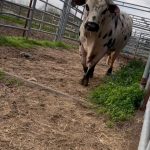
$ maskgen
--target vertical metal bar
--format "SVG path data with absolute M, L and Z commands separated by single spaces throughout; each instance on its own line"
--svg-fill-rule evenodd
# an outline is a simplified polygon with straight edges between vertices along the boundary
M 45 15 L 46 9 L 48 4 L 48 0 L 46 0 L 44 10 L 44 12 L 42 16 L 42 23 L 41 21 L 39 29 L 41 30 L 41 28 L 42 28 Z
M 0 7 L 0 11 L 3 12 L 3 8 L 4 0 L 1 0 Z
M 27 22 L 26 27 L 28 28 L 26 36 L 27 38 L 31 32 L 32 23 L 33 19 L 33 16 L 35 11 L 37 0 L 31 0 L 30 4 L 31 4 L 32 7 L 28 8 L 30 9 L 28 16 L 29 14 L 29 20 Z M 33 5 L 32 3 L 33 1 Z
M 30 13 L 30 17 L 28 25 L 28 35 L 27 35 L 28 37 L 31 32 L 32 24 L 34 14 L 36 7 L 37 0 L 33 0 L 33 4 L 32 9 Z
M 139 45 L 141 39 L 142 33 L 140 33 L 140 36 L 137 44 L 135 49 L 134 58 L 136 57 L 138 51 Z
M 150 71 L 150 53 L 148 58 L 147 61 L 143 75 L 141 81 L 141 88 L 144 89 L 149 75 Z
M 149 141 L 148 145 L 146 149 L 146 150 L 150 150 L 150 141 Z
M 18 14 L 20 17 L 21 13 L 21 6 L 19 6 L 19 10 Z
M 31 9 L 33 0 L 30 0 L 29 7 L 27 15 L 27 17 L 24 27 L 24 29 L 28 28 L 27 27 L 29 19 L 28 21 L 28 19 L 30 16 Z M 26 30 L 25 29 L 23 32 L 23 36 L 24 38 L 26 34 Z
M 61 17 L 59 23 L 59 25 L 55 39 L 55 41 L 61 41 L 62 40 L 62 36 L 64 35 L 65 30 L 69 15 L 71 7 L 71 0 L 65 0 L 62 12 Z
M 144 121 L 141 133 L 140 142 L 139 143 L 138 150 L 146 150 L 147 147 L 150 139 L 150 98 L 149 98 L 146 108 L 145 114 L 144 117 Z
M 146 82 L 145 93 L 146 93 L 144 97 L 144 99 L 141 104 L 140 108 L 141 110 L 145 110 L 147 103 L 148 100 L 150 96 L 150 75 L 148 78 L 147 84 Z

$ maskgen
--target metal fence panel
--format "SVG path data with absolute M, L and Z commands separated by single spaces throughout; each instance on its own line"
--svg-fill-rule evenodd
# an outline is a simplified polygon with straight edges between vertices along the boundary
M 4 27 L 22 30 L 29 37 L 34 33 L 32 32 L 44 34 L 54 36 L 50 39 L 59 41 L 64 39 L 68 39 L 72 41 L 78 41 L 78 34 L 80 25 L 82 21 L 84 7 L 83 6 L 72 8 L 70 4 L 71 0 L 58 0 L 61 7 L 53 5 L 54 0 L 32 0 L 32 7 L 14 3 L 7 0 L 0 0 L 0 27 Z M 150 50 L 150 18 L 142 17 L 135 14 L 130 14 L 133 19 L 133 31 L 132 36 L 128 44 L 124 49 L 123 52 L 128 55 L 130 54 L 141 57 L 147 57 Z M 127 8 L 130 10 L 138 11 L 142 14 L 150 13 L 150 8 L 123 2 L 116 0 L 113 1 L 118 4 L 121 9 Z M 36 4 L 41 3 L 42 8 Z

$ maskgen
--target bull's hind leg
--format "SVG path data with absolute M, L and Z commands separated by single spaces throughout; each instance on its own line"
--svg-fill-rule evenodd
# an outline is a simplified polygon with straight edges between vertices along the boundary
M 116 59 L 119 54 L 119 52 L 115 52 L 111 53 L 108 57 L 109 57 L 107 62 L 109 66 L 109 68 L 106 73 L 106 75 L 111 75 L 112 73 L 114 63 Z

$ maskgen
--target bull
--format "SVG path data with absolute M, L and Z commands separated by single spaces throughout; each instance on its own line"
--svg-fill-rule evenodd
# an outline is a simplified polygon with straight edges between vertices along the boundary
M 121 50 L 124 48 L 132 34 L 132 26 L 133 22 L 131 17 L 127 14 L 123 12 L 121 12 L 118 6 L 111 0 L 72 0 L 72 4 L 73 6 L 78 5 L 84 5 L 85 3 L 85 8 L 83 21 L 80 27 L 80 32 L 79 41 L 80 39 L 79 53 L 81 58 L 81 62 L 83 67 L 84 75 L 82 79 L 81 80 L 81 84 L 85 86 L 87 86 L 89 82 L 89 79 L 93 77 L 94 70 L 97 63 L 106 55 L 108 55 L 107 63 L 109 67 L 106 74 L 109 75 L 112 73 L 114 61 L 118 56 Z

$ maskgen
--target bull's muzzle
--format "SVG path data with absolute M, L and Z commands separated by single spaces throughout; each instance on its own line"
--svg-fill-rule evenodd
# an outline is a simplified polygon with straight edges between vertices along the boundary
M 93 22 L 87 22 L 85 25 L 85 29 L 92 32 L 98 32 L 99 28 L 99 25 L 97 23 Z

